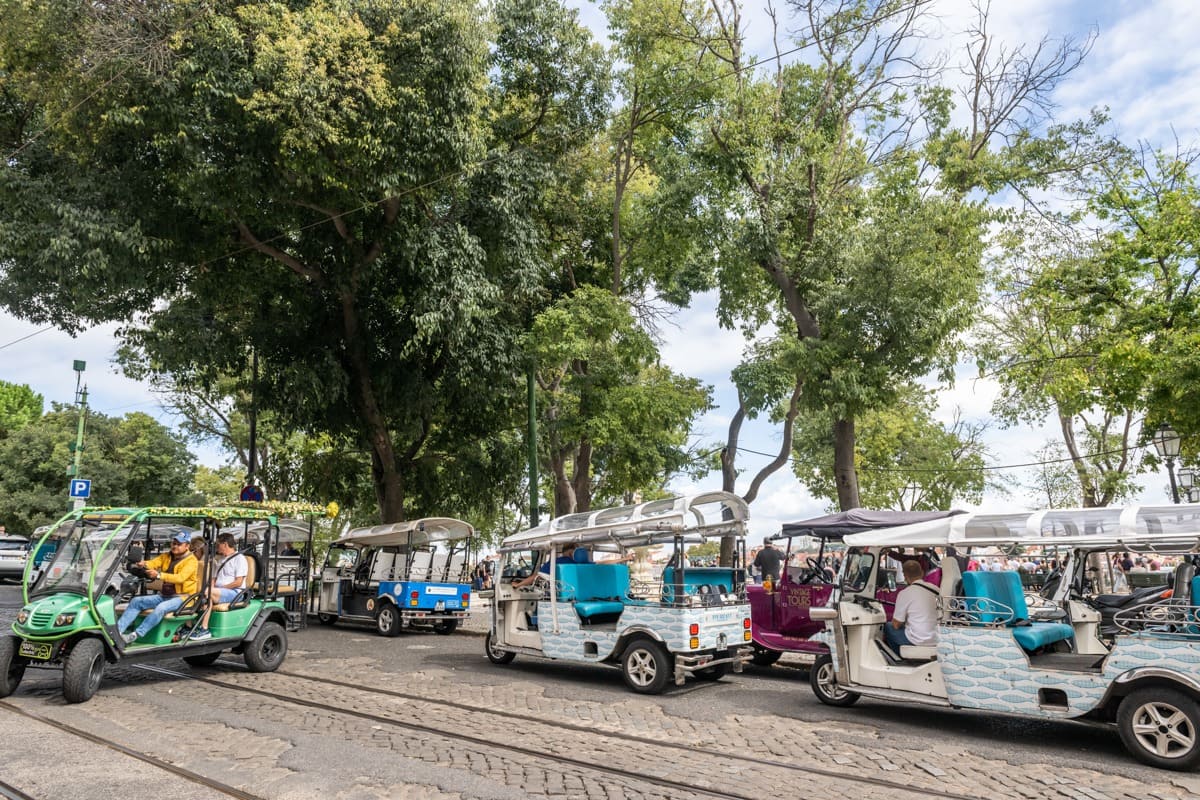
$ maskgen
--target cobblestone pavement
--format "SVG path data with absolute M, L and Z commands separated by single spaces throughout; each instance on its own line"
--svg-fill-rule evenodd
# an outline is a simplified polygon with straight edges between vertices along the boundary
M 1200 776 L 1144 769 L 1123 755 L 1092 757 L 1088 767 L 1072 765 L 1057 742 L 1023 750 L 1017 758 L 998 757 L 985 737 L 941 733 L 926 740 L 897 734 L 906 715 L 923 712 L 879 704 L 828 720 L 796 670 L 759 670 L 711 684 L 695 684 L 655 699 L 626 692 L 616 670 L 569 668 L 522 656 L 509 667 L 495 667 L 482 658 L 482 642 L 471 636 L 408 635 L 387 640 L 364 628 L 311 629 L 294 636 L 284 671 L 418 694 L 426 700 L 380 695 L 281 674 L 249 674 L 230 656 L 213 669 L 191 669 L 178 661 L 164 662 L 163 667 L 260 691 L 254 695 L 127 666 L 109 669 L 100 692 L 88 704 L 66 705 L 61 697 L 59 672 L 31 670 L 11 703 L 103 736 L 265 798 L 448 799 L 549 797 L 612 798 L 679 798 L 699 795 L 593 770 L 585 764 L 622 767 L 758 798 L 789 794 L 901 799 L 941 791 L 969 797 L 1169 800 L 1200 797 Z M 194 784 L 0 709 L 0 777 L 43 799 L 131 795 L 133 788 L 183 800 L 215 796 Z M 755 709 L 748 699 L 766 692 L 803 711 L 805 720 Z M 298 705 L 265 695 L 327 703 L 382 718 L 374 720 Z M 440 733 L 396 726 L 387 721 L 468 733 L 483 741 L 457 742 Z M 912 792 L 803 771 L 809 768 L 911 787 Z M 486 609 L 481 606 L 463 628 L 463 634 L 486 629 Z M 752 757 L 759 764 L 707 755 L 696 748 Z M 56 768 L 63 752 L 72 752 L 70 771 Z M 518 744 L 529 753 L 497 748 L 491 742 Z M 561 754 L 583 763 L 565 765 L 548 757 Z M 941 711 L 945 719 L 987 719 Z M 603 735 L 611 733 L 643 738 L 642 743 Z M 1096 736 L 1116 753 L 1107 733 Z M 1082 727 L 1057 726 L 1064 736 Z

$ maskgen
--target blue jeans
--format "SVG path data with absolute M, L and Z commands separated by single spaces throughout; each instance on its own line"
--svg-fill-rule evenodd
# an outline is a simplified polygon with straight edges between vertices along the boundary
M 910 646 L 911 644 L 903 628 L 899 629 L 895 628 L 890 621 L 885 623 L 884 630 L 885 640 L 890 647 L 898 653 L 901 646 Z
M 152 608 L 153 612 L 137 627 L 136 632 L 139 638 L 144 636 L 163 619 L 166 614 L 179 608 L 187 597 L 178 594 L 170 598 L 165 599 L 160 595 L 154 594 L 134 597 L 119 619 L 117 625 L 119 631 L 125 632 L 126 627 L 137 618 L 141 611 Z

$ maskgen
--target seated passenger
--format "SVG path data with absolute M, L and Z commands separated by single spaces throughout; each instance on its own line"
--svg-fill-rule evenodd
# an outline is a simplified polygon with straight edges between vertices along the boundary
M 148 562 L 142 561 L 135 565 L 145 569 L 146 577 L 151 580 L 162 579 L 162 588 L 159 594 L 140 595 L 133 598 L 117 623 L 117 627 L 127 645 L 146 635 L 169 613 L 179 608 L 187 598 L 197 590 L 197 560 L 190 550 L 191 535 L 184 530 L 171 537 L 169 552 L 161 554 Z M 153 609 L 152 613 L 143 620 L 134 631 L 126 633 L 125 629 L 135 621 L 141 612 L 147 609 Z
M 919 561 L 909 560 L 903 563 L 903 572 L 908 586 L 898 593 L 892 620 L 884 626 L 885 640 L 897 652 L 902 645 L 932 646 L 937 643 L 937 607 L 938 589 L 923 579 L 923 569 Z
M 245 587 L 245 581 L 248 574 L 248 563 L 245 556 L 237 552 L 235 537 L 228 532 L 217 535 L 216 552 L 221 559 L 217 567 L 208 591 L 210 601 L 199 625 L 192 633 L 191 640 L 196 641 L 211 638 L 212 635 L 208 627 L 214 604 L 231 603 Z

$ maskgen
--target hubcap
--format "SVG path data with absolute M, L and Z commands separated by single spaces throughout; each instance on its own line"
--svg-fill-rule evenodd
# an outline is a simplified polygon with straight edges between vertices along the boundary
M 817 681 L 823 692 L 828 696 L 834 699 L 840 699 L 846 695 L 845 691 L 840 689 L 836 681 L 836 674 L 834 669 L 832 663 L 826 662 L 818 669 Z
M 1196 745 L 1196 730 L 1187 716 L 1179 709 L 1169 703 L 1159 701 L 1145 704 L 1139 707 L 1134 713 L 1132 721 L 1132 729 L 1140 745 L 1148 751 L 1165 758 L 1177 758 L 1189 754 Z
M 91 664 L 89 672 L 89 684 L 94 687 L 99 685 L 102 676 L 104 660 L 102 654 L 98 654 Z

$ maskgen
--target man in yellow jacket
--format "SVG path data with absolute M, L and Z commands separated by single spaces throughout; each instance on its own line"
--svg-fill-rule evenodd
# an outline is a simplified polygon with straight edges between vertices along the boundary
M 118 621 L 117 626 L 127 646 L 144 636 L 160 622 L 166 614 L 179 608 L 187 597 L 195 593 L 198 587 L 197 568 L 198 563 L 190 549 L 191 534 L 187 531 L 180 531 L 170 539 L 170 551 L 138 565 L 145 567 L 148 579 L 161 579 L 163 586 L 159 594 L 145 595 L 134 597 Z M 125 630 L 145 609 L 154 609 L 134 631 L 125 634 Z

